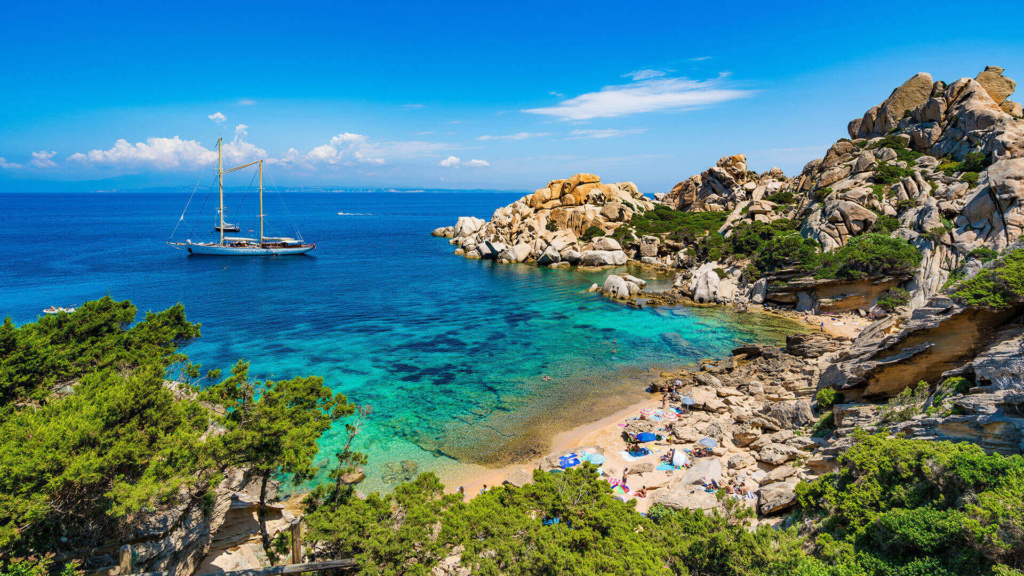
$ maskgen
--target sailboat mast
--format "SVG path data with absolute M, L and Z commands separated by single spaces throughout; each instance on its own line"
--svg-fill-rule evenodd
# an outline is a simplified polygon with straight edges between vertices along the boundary
M 262 159 L 259 163 L 259 187 L 260 209 L 260 243 L 263 243 L 264 233 L 264 221 L 263 198 L 263 174 L 262 167 L 263 163 Z
M 223 184 L 223 170 L 222 153 L 221 149 L 222 145 L 222 138 L 218 138 L 218 166 L 219 188 L 219 201 L 220 207 L 219 211 L 220 231 L 220 244 L 224 245 L 224 207 Z

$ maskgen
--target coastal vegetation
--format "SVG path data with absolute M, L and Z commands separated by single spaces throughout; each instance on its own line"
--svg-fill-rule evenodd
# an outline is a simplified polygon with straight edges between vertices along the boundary
M 991 309 L 1005 309 L 1024 300 L 1024 249 L 1016 249 L 1007 253 L 991 267 L 982 269 L 974 276 L 956 284 L 951 288 L 953 298 L 967 305 Z M 991 257 L 990 252 L 979 253 L 979 260 Z
M 608 574 L 819 575 L 909 576 L 919 574 L 996 574 L 1024 564 L 1024 457 L 989 455 L 975 445 L 911 440 L 858 433 L 854 446 L 840 459 L 841 469 L 797 486 L 800 507 L 790 528 L 752 527 L 752 511 L 727 498 L 723 513 L 653 507 L 646 517 L 633 511 L 633 503 L 620 501 L 591 464 L 554 473 L 535 471 L 532 484 L 498 486 L 468 502 L 444 492 L 444 487 L 429 473 L 398 487 L 392 494 L 346 499 L 330 507 L 320 506 L 309 515 L 310 539 L 318 543 L 318 558 L 355 557 L 366 574 L 424 574 L 452 554 L 475 574 Z
M 180 304 L 134 323 L 137 311 L 129 301 L 115 301 L 109 297 L 86 303 L 70 314 L 62 313 L 17 327 L 7 318 L 0 329 L 0 567 L 16 571 L 29 569 L 14 560 L 31 556 L 40 570 L 59 571 L 79 552 L 124 543 L 140 526 L 193 509 L 208 510 L 219 482 L 231 468 L 253 470 L 262 480 L 261 503 L 266 501 L 266 486 L 272 474 L 285 473 L 302 478 L 312 474 L 319 436 L 334 422 L 355 411 L 343 395 L 333 396 L 320 378 L 312 377 L 273 382 L 249 382 L 246 363 L 236 364 L 231 377 L 203 391 L 200 387 L 220 377 L 215 370 L 200 379 L 200 369 L 178 350 L 200 336 L 200 325 L 188 321 Z M 58 553 L 66 560 L 49 566 L 46 555 Z

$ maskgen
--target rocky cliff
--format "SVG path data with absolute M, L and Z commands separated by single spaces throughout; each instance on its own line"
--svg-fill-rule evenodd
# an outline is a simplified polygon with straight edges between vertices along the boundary
M 979 268 L 986 250 L 1004 250 L 1024 233 L 1024 124 L 1021 105 L 1009 99 L 1016 83 L 992 65 L 973 78 L 967 76 L 949 84 L 922 73 L 912 77 L 847 127 L 848 134 L 790 178 L 776 167 L 762 173 L 750 171 L 743 153 L 724 157 L 712 168 L 684 180 L 651 203 L 630 183 L 605 185 L 593 174 L 578 174 L 567 180 L 557 180 L 510 205 L 497 210 L 490 221 L 462 217 L 456 225 L 433 231 L 457 245 L 456 254 L 508 262 L 535 262 L 541 265 L 620 265 L 630 260 L 653 266 L 680 269 L 676 296 L 702 302 L 771 305 L 809 311 L 887 313 L 874 305 L 889 289 L 907 290 L 909 311 L 923 306 L 950 281 Z M 807 268 L 791 243 L 789 255 L 773 259 L 744 239 L 752 235 L 800 235 L 817 254 L 835 253 L 859 236 L 874 233 L 913 244 L 920 256 L 914 267 L 828 277 Z M 697 220 L 704 213 L 702 224 L 671 231 L 650 224 L 671 219 L 662 209 Z M 708 235 L 700 230 L 709 222 L 715 223 Z

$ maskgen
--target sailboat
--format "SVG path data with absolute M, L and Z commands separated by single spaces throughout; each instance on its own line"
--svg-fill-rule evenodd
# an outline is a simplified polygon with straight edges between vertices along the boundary
M 218 221 L 215 228 L 220 235 L 219 242 L 192 242 L 191 238 L 183 242 L 167 242 L 175 247 L 184 248 L 192 255 L 253 256 L 272 255 L 293 255 L 304 254 L 315 249 L 315 244 L 309 244 L 300 239 L 285 237 L 269 237 L 264 235 L 263 184 L 263 159 L 224 170 L 223 166 L 222 139 L 218 137 L 218 174 L 219 196 Z M 224 221 L 224 200 L 223 175 L 254 166 L 258 166 L 259 176 L 260 228 L 259 238 L 225 236 L 225 231 L 239 231 L 238 225 L 229 224 Z
M 215 218 L 214 231 L 217 232 L 239 232 L 241 227 L 237 224 L 228 223 L 223 221 L 223 216 L 220 210 L 218 210 L 217 217 Z

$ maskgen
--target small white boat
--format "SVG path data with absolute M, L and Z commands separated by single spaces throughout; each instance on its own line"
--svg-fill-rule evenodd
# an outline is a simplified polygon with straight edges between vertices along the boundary
M 70 308 L 49 306 L 51 307 L 44 309 L 44 313 L 48 315 L 53 315 L 61 313 L 67 313 L 69 314 L 75 312 L 76 308 Z

